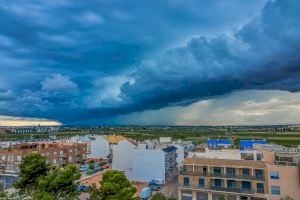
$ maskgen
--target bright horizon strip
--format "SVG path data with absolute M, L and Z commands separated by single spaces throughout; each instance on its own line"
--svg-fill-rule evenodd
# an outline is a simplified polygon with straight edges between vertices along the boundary
M 57 121 L 44 119 L 30 118 L 25 118 L 23 119 L 19 117 L 14 117 L 0 116 L 0 126 L 36 126 L 40 125 L 41 126 L 59 126 L 63 124 Z

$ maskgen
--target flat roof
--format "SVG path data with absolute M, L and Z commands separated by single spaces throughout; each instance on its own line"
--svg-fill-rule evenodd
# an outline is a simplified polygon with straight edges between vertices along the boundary
M 212 166 L 220 166 L 218 167 L 224 166 L 243 167 L 250 167 L 265 168 L 266 166 L 266 162 L 264 161 L 245 160 L 238 160 L 222 159 L 218 159 L 200 158 L 187 158 L 184 160 L 184 164 L 193 165 Z

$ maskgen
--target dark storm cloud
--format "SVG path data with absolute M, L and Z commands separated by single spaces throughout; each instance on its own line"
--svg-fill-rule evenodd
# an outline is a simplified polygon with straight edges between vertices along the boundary
M 263 1 L 172 1 L 134 1 L 70 1 L 66 0 L 56 1 L 2 1 L 0 5 L 0 70 L 0 115 L 9 115 L 33 117 L 56 118 L 68 123 L 73 117 L 79 121 L 90 118 L 94 119 L 149 109 L 158 109 L 166 106 L 188 104 L 196 100 L 226 94 L 236 90 L 257 89 L 281 89 L 295 91 L 300 90 L 299 69 L 300 27 L 300 6 L 297 0 L 277 1 L 268 1 L 261 12 Z

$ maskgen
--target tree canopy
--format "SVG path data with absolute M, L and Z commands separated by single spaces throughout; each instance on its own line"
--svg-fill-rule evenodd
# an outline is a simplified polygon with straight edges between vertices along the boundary
M 163 194 L 158 192 L 159 193 L 155 193 L 151 198 L 151 200 L 176 200 L 173 198 L 168 198 L 164 195 Z
M 79 192 L 75 191 L 78 184 L 76 182 L 80 177 L 81 175 L 78 169 L 73 165 L 68 165 L 64 167 L 51 169 L 47 163 L 45 158 L 39 154 L 35 153 L 24 156 L 20 165 L 20 178 L 18 182 L 13 186 L 17 189 L 19 189 L 22 194 L 24 194 L 32 199 L 41 200 L 59 200 L 61 199 L 66 200 L 77 199 Z
M 36 195 L 36 199 L 41 199 L 41 197 L 46 196 L 42 199 L 48 200 L 57 199 L 72 199 L 76 198 L 79 194 L 80 193 L 76 191 L 76 187 L 80 184 L 74 182 L 79 179 L 81 175 L 76 166 L 72 165 L 68 165 L 63 168 L 57 168 L 53 170 L 46 176 L 42 179 L 39 180 L 38 183 Z
M 130 182 L 122 172 L 113 170 L 109 170 L 105 172 L 104 171 L 103 177 L 101 182 L 100 180 L 100 189 L 97 189 L 94 185 L 90 190 L 90 200 L 121 200 L 119 199 L 126 200 L 135 200 L 139 198 L 133 196 L 135 195 L 136 189 L 132 185 Z
M 38 179 L 39 179 L 44 176 L 46 176 L 49 170 L 49 166 L 46 162 L 46 158 L 36 153 L 32 153 L 23 157 L 23 158 L 20 165 L 19 164 L 20 170 L 20 172 L 19 177 L 20 177 L 19 181 L 14 184 L 14 187 L 21 190 L 21 191 L 26 193 L 29 194 L 35 190 L 36 190 Z

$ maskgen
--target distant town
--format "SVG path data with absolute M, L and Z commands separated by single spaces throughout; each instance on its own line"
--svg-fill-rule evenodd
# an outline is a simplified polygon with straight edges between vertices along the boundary
M 0 158 L 0 188 L 9 195 L 18 191 L 14 186 L 20 179 L 20 168 L 23 158 L 33 153 L 39 154 L 46 159 L 46 163 L 55 168 L 62 168 L 68 165 L 75 165 L 81 175 L 77 182 L 77 190 L 80 199 L 90 199 L 90 188 L 101 187 L 101 182 L 106 172 L 112 170 L 119 171 L 123 173 L 135 189 L 135 197 L 142 199 L 150 199 L 156 195 L 160 195 L 167 199 L 190 200 L 217 200 L 221 199 L 240 200 L 268 200 L 289 198 L 297 200 L 300 195 L 300 144 L 299 139 L 300 127 L 295 125 L 291 126 L 287 126 L 233 127 L 210 127 L 134 126 L 98 126 L 76 127 L 56 126 L 46 127 L 42 126 L 32 127 L 1 127 Z

